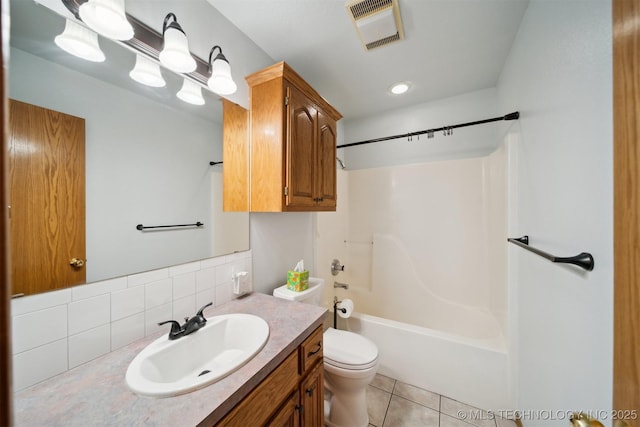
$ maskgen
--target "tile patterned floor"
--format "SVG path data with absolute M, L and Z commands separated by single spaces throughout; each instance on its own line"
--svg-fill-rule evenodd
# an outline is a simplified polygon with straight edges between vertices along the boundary
M 367 390 L 367 400 L 370 423 L 369 427 L 517 427 L 513 421 L 495 418 L 486 413 L 481 413 L 479 409 L 475 408 L 441 395 L 409 385 L 388 377 L 378 374 Z M 462 420 L 459 414 L 480 415 L 472 419 Z

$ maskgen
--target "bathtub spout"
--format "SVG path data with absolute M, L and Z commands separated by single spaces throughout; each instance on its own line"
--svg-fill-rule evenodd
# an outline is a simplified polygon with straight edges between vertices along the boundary
M 334 288 L 342 288 L 346 290 L 348 290 L 349 286 L 348 284 L 337 282 L 334 281 Z

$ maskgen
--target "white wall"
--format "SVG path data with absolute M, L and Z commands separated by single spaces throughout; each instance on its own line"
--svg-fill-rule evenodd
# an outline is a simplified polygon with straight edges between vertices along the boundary
M 299 259 L 304 259 L 305 268 L 310 271 L 311 277 L 318 274 L 315 263 L 313 227 L 314 213 L 296 213 L 250 213 L 250 239 L 253 255 L 253 280 L 254 290 L 262 293 L 271 294 L 273 289 L 286 283 L 287 271 L 294 268 Z
M 513 372 L 517 379 L 517 407 L 521 409 L 574 410 L 606 410 L 611 407 L 612 385 L 612 95 L 612 37 L 610 1 L 546 1 L 532 0 L 525 15 L 498 85 L 498 105 L 501 110 L 520 110 L 520 122 L 510 130 L 517 141 L 519 166 L 517 199 L 511 209 L 517 227 L 509 231 L 518 236 L 528 233 L 532 245 L 560 256 L 573 255 L 583 251 L 591 252 L 596 260 L 592 273 L 554 264 L 512 245 L 509 250 L 514 308 L 509 322 L 518 326 L 512 333 L 515 344 L 512 352 L 517 355 Z M 527 427 L 541 425 L 567 425 L 567 420 L 545 420 L 540 417 L 522 419 Z
M 221 158 L 221 125 L 168 107 L 141 96 L 16 49 L 11 48 L 10 97 L 19 100 L 84 118 L 86 127 L 86 161 L 87 281 L 94 281 L 181 263 L 248 248 L 248 222 L 244 213 L 244 221 L 236 238 L 226 245 L 215 244 L 222 252 L 213 252 L 213 241 L 218 234 L 213 221 L 213 170 L 208 161 Z M 137 224 L 154 225 L 194 223 L 198 221 L 204 222 L 205 228 L 160 232 L 141 232 L 135 229 Z
M 365 140 L 436 128 L 501 116 L 513 111 L 497 111 L 495 87 L 440 100 L 386 112 L 378 115 L 354 120 L 344 120 L 344 141 L 338 144 L 357 142 Z M 412 140 L 400 139 L 346 148 L 344 149 L 344 159 L 349 170 L 372 167 L 482 156 L 489 154 L 499 145 L 498 128 L 494 123 L 464 128 L 454 129 L 452 136 L 444 136 L 440 133 L 434 134 L 434 138 L 429 139 L 426 134 Z

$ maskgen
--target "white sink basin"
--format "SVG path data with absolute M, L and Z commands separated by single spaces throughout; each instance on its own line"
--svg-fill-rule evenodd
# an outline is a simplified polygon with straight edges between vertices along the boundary
M 269 333 L 268 324 L 262 318 L 247 314 L 231 314 L 217 316 L 207 319 L 207 324 L 199 330 L 189 335 L 170 341 L 167 334 L 151 343 L 140 352 L 129 365 L 126 375 L 126 383 L 131 390 L 138 394 L 156 397 L 166 397 L 187 393 L 214 383 L 233 372 L 245 364 L 261 350 L 267 341 Z

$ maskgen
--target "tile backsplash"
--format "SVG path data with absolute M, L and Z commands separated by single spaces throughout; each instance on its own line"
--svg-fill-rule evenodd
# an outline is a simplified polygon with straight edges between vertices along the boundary
M 243 270 L 251 273 L 252 257 L 251 250 L 93 283 L 41 294 L 14 299 L 11 303 L 13 348 L 13 390 L 18 391 L 122 347 L 141 338 L 169 329 L 169 325 L 157 326 L 158 322 L 173 319 L 180 321 L 185 317 L 194 315 L 197 309 L 210 302 L 217 306 L 234 299 L 232 275 Z

